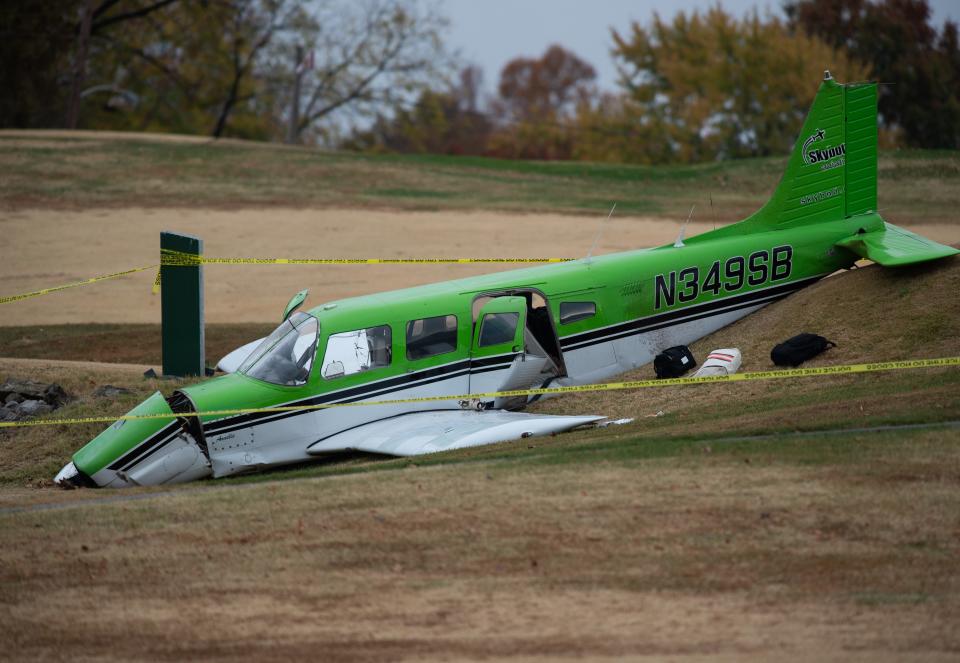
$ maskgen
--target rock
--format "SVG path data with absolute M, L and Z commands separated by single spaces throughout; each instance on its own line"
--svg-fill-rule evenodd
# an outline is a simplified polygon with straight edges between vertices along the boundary
M 114 398 L 121 395 L 131 394 L 134 392 L 129 389 L 107 384 L 109 385 L 103 385 L 97 388 L 93 393 L 93 397 L 99 397 Z
M 7 407 L 0 407 L 0 421 L 17 421 L 19 418 L 18 412 L 14 410 Z
M 54 408 L 49 404 L 41 400 L 26 400 L 18 405 L 19 407 L 21 416 L 38 416 L 52 412 Z
M 0 387 L 0 393 L 4 398 L 11 393 L 22 395 L 25 399 L 44 400 L 44 393 L 48 386 L 46 384 L 29 380 L 7 379 Z
M 30 380 L 8 379 L 0 386 L 0 398 L 5 402 L 15 401 L 20 402 L 28 400 L 37 400 L 46 402 L 55 408 L 59 407 L 69 402 L 70 397 L 60 385 L 55 383 L 47 384 Z
M 43 393 L 43 400 L 47 403 L 53 406 L 54 409 L 62 406 L 69 402 L 70 397 L 64 389 L 58 383 L 52 383 L 46 387 Z

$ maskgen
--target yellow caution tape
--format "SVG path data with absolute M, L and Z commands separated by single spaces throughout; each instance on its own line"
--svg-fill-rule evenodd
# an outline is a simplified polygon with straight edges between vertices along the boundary
M 111 274 L 93 277 L 82 281 L 21 294 L 4 297 L 0 297 L 0 305 L 104 281 L 155 268 L 158 270 L 152 288 L 152 293 L 157 295 L 161 286 L 160 266 L 197 266 L 203 264 L 261 264 L 321 265 L 376 264 L 458 264 L 481 263 L 558 263 L 576 260 L 572 258 L 359 258 L 355 259 L 343 258 L 227 258 L 207 257 L 161 249 L 161 264 L 139 267 Z
M 195 416 L 208 417 L 217 417 L 256 413 L 277 413 L 363 406 L 408 404 L 447 401 L 471 401 L 537 395 L 578 393 L 583 392 L 627 390 L 684 385 L 797 378 L 831 375 L 844 375 L 887 371 L 956 366 L 960 365 L 960 357 L 939 358 L 896 361 L 860 364 L 749 372 L 726 375 L 631 381 L 560 387 L 553 387 L 455 395 L 420 397 L 391 400 L 252 408 L 227 409 L 180 413 L 175 414 L 127 415 L 112 417 L 89 417 L 65 419 L 46 419 L 12 422 L 0 422 L 0 428 L 96 423 L 108 423 L 121 420 L 170 419 Z
M 274 264 L 307 265 L 385 264 L 458 264 L 481 263 L 560 263 L 575 260 L 574 258 L 447 258 L 443 257 L 431 258 L 247 258 L 209 257 L 163 249 L 161 253 L 161 264 L 165 266 L 197 266 L 203 264 L 255 264 L 259 265 Z
M 0 304 L 4 304 L 61 291 L 68 289 L 87 285 L 121 277 L 127 275 L 155 268 L 158 265 L 152 265 L 134 268 L 111 274 L 93 277 L 85 280 L 22 294 L 4 297 L 0 297 Z

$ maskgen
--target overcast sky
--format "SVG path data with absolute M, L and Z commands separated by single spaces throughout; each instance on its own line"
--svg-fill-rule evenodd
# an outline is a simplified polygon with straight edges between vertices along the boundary
M 478 64 L 484 69 L 486 89 L 493 93 L 501 70 L 505 63 L 518 56 L 540 56 L 550 44 L 557 43 L 571 50 L 597 69 L 599 86 L 610 91 L 615 87 L 616 73 L 609 52 L 611 46 L 610 27 L 616 27 L 622 31 L 629 27 L 631 21 L 648 22 L 656 10 L 664 17 L 670 17 L 678 10 L 706 9 L 715 3 L 690 0 L 672 0 L 668 2 L 648 0 L 439 0 L 439 4 L 452 22 L 447 42 L 450 47 L 458 50 L 466 60 Z M 955 0 L 930 0 L 934 24 L 939 27 L 948 18 L 957 22 L 960 17 L 960 3 Z M 763 14 L 766 9 L 781 15 L 781 2 L 759 3 L 754 0 L 726 0 L 721 4 L 727 11 L 742 14 L 757 6 Z

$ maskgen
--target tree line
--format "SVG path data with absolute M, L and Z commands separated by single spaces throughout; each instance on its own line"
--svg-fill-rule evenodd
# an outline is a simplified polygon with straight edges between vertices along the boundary
M 883 145 L 957 149 L 960 145 L 960 50 L 955 23 L 933 26 L 928 0 L 788 0 L 782 17 L 753 11 L 740 18 L 715 7 L 610 28 L 611 54 L 619 75 L 616 91 L 599 91 L 593 66 L 559 44 L 538 56 L 514 58 L 500 71 L 494 95 L 485 94 L 481 69 L 459 62 L 442 38 L 448 21 L 436 7 L 417 0 L 192 0 L 10 0 L 0 8 L 0 52 L 5 63 L 0 77 L 0 127 L 58 127 L 172 132 L 327 145 L 357 150 L 478 155 L 530 159 L 568 159 L 644 163 L 682 163 L 783 153 L 791 147 L 825 68 L 841 81 L 878 80 Z

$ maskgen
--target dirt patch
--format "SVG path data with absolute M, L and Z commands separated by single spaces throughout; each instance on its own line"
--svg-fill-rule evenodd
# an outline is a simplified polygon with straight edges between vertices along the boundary
M 224 257 L 308 257 L 331 258 L 404 257 L 581 257 L 588 252 L 603 217 L 485 212 L 400 212 L 333 209 L 269 209 L 226 211 L 179 209 L 141 209 L 66 211 L 35 210 L 4 214 L 0 221 L 5 244 L 0 276 L 4 295 L 31 291 L 158 262 L 160 230 L 175 230 L 203 237 L 206 255 Z M 518 265 L 479 265 L 311 266 L 283 265 L 205 265 L 205 302 L 207 323 L 277 321 L 288 298 L 303 287 L 311 290 L 308 307 L 329 300 L 516 268 Z M 157 323 L 160 318 L 160 298 L 149 291 L 156 272 L 149 270 L 126 277 L 5 305 L 1 325 L 33 325 L 92 322 Z M 680 224 L 664 219 L 615 217 L 607 223 L 595 254 L 660 245 L 674 240 Z M 960 242 L 959 226 L 914 226 L 910 228 L 940 242 Z M 704 232 L 713 226 L 692 223 L 687 235 Z
M 4 215 L 0 222 L 6 245 L 0 271 L 3 294 L 21 293 L 158 262 L 160 230 L 174 230 L 203 237 L 206 255 L 222 257 L 313 257 L 317 258 L 420 257 L 581 257 L 589 250 L 602 218 L 474 212 L 409 213 L 349 210 L 255 209 L 233 211 L 146 209 L 71 212 L 25 211 Z M 312 290 L 308 306 L 335 299 L 514 268 L 518 265 L 451 265 L 375 266 L 205 265 L 205 302 L 207 323 L 277 321 L 290 295 L 307 286 Z M 0 325 L 34 325 L 89 322 L 160 322 L 160 298 L 150 292 L 155 273 L 150 270 L 131 276 L 6 305 Z M 616 218 L 609 221 L 595 253 L 651 246 L 672 241 L 679 225 L 662 219 Z M 707 226 L 697 226 L 689 232 L 703 232 Z
M 4 129 L 0 131 L 0 138 L 7 139 L 13 144 L 20 146 L 33 147 L 40 141 L 58 149 L 71 147 L 76 141 L 85 147 L 90 146 L 93 141 L 105 141 L 124 140 L 144 142 L 182 143 L 186 144 L 201 143 L 209 143 L 215 141 L 210 136 L 157 133 L 80 130 L 26 130 Z M 255 145 L 260 143 L 244 141 L 232 141 Z

